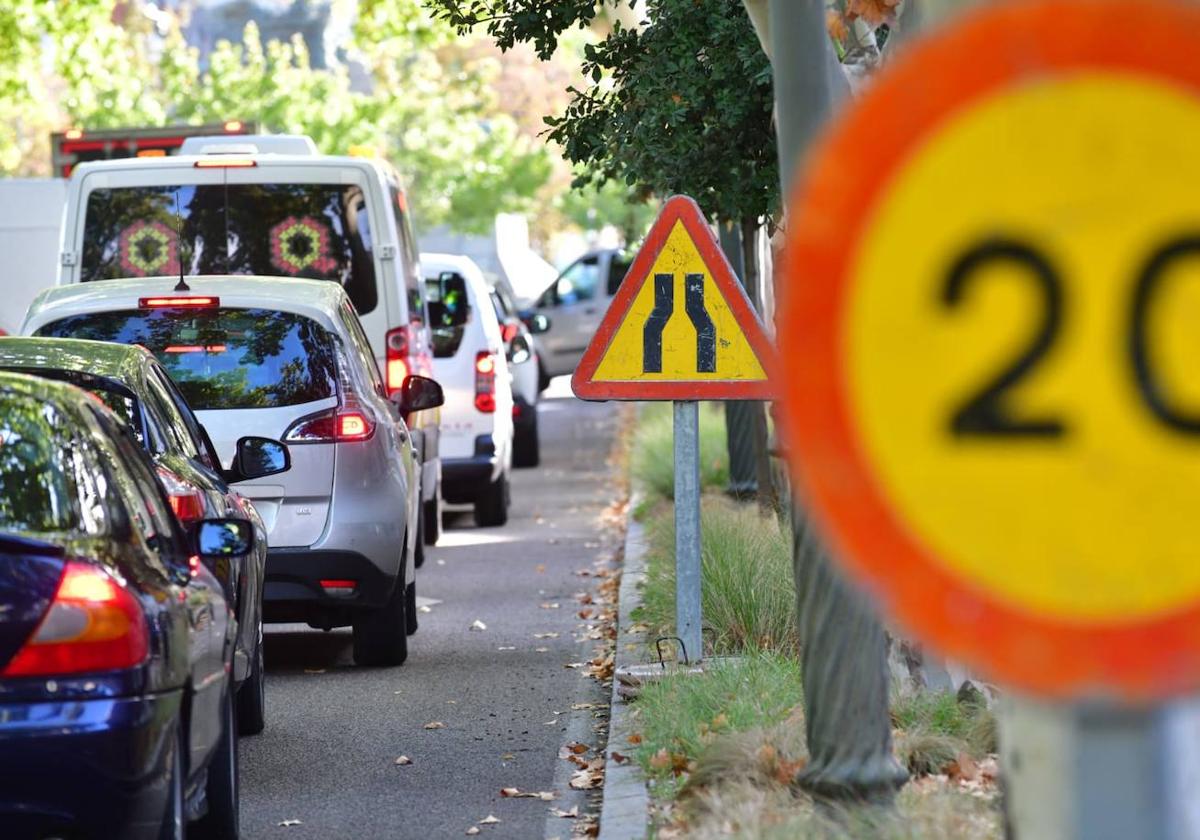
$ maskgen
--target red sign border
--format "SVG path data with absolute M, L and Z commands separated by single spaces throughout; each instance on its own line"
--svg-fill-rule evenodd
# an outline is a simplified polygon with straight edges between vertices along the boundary
M 1200 29 L 1200 8 L 1163 0 L 1020 0 L 965 12 L 959 24 L 907 45 L 815 147 L 792 195 L 791 235 L 782 260 L 785 294 L 779 315 L 781 356 L 795 361 L 780 387 L 784 393 L 784 430 L 799 491 L 839 558 L 896 620 L 952 657 L 981 668 L 995 679 L 1052 697 L 1116 695 L 1141 700 L 1180 694 L 1200 687 L 1200 604 L 1148 620 L 1118 624 L 1072 621 L 1035 615 L 967 583 L 938 561 L 889 508 L 858 439 L 845 386 L 841 315 L 848 300 L 850 264 L 878 197 L 898 167 L 924 140 L 927 128 L 941 123 L 968 102 L 1013 83 L 1048 73 L 1107 70 L 1166 79 L 1200 97 L 1200 70 L 1190 38 Z
M 573 374 L 571 384 L 576 397 L 587 400 L 769 400 L 775 397 L 773 370 L 774 351 L 747 297 L 696 202 L 688 196 L 676 195 L 666 201 Z M 766 380 L 636 381 L 596 381 L 593 377 L 611 342 L 644 284 L 677 221 L 683 224 L 739 326 L 767 375 Z

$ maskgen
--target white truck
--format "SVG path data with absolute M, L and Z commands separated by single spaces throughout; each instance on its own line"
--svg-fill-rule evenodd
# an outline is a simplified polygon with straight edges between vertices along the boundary
M 27 179 L 0 179 L 0 252 L 6 256 L 6 270 L 0 274 L 0 333 L 17 334 L 28 307 L 39 292 L 54 285 L 59 267 L 61 229 L 66 200 L 66 180 L 59 178 L 31 178 Z

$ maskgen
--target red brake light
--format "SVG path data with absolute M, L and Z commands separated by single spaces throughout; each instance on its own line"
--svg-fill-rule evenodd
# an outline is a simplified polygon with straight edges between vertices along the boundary
M 44 677 L 130 668 L 144 661 L 148 654 L 149 642 L 145 616 L 136 598 L 119 582 L 102 569 L 83 562 L 69 561 L 66 565 L 53 601 L 33 634 L 3 670 L 4 676 L 15 677 L 37 676 Z
M 338 440 L 359 440 L 366 439 L 370 434 L 370 425 L 364 416 L 356 412 L 340 413 L 337 418 L 337 434 Z
M 506 344 L 512 341 L 518 333 L 519 328 L 516 322 L 509 321 L 503 324 L 501 328 L 501 333 L 502 339 Z
M 167 493 L 170 506 L 181 524 L 186 525 L 204 518 L 204 497 L 202 492 L 163 467 L 158 467 L 157 471 L 160 481 Z
M 476 374 L 475 388 L 476 392 L 474 401 L 476 409 L 483 413 L 493 413 L 496 407 L 495 394 L 495 383 L 496 359 L 494 354 L 489 351 L 478 351 L 475 364 Z
M 220 304 L 219 298 L 212 296 L 165 296 L 161 297 L 144 297 L 139 299 L 138 308 L 217 308 Z
M 227 350 L 227 346 L 222 344 L 217 345 L 170 345 L 164 348 L 163 352 L 179 354 L 208 352 L 215 353 L 222 353 Z
M 284 433 L 283 441 L 290 443 L 319 443 L 352 442 L 370 439 L 374 431 L 374 424 L 361 412 L 354 410 L 329 409 L 330 410 L 298 420 Z
M 386 360 L 387 388 L 389 396 L 402 388 L 405 380 L 411 371 L 409 365 L 409 335 L 407 327 L 398 327 L 387 332 L 385 340 L 386 352 Z

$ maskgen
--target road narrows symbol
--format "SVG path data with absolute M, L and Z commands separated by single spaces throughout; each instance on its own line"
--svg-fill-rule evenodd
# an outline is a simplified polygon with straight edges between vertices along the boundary
M 662 373 L 662 333 L 673 312 L 674 294 L 674 275 L 667 273 L 657 273 L 654 278 L 655 303 L 652 311 L 645 323 L 643 335 L 643 371 L 647 373 Z
M 697 373 L 714 373 L 716 368 L 716 333 L 715 326 L 704 305 L 704 274 L 690 273 L 685 276 L 685 309 L 697 333 Z

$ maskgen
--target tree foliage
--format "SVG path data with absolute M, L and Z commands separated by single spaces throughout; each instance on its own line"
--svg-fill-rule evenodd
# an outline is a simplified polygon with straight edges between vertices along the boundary
M 644 26 L 636 30 L 616 23 L 602 40 L 585 48 L 582 72 L 591 84 L 571 89 L 572 98 L 564 113 L 547 117 L 549 137 L 562 145 L 566 158 L 582 168 L 576 184 L 622 181 L 632 187 L 663 196 L 681 192 L 695 197 L 710 215 L 730 221 L 775 214 L 779 200 L 776 147 L 771 123 L 773 98 L 770 68 L 739 0 L 646 0 Z M 625 5 L 624 0 L 469 0 L 428 0 L 440 17 L 461 30 L 483 25 L 503 48 L 519 41 L 532 42 L 543 57 L 552 53 L 558 39 L 569 27 L 589 25 L 603 8 Z
M 0 13 L 0 116 L 17 129 L 0 137 L 0 171 L 10 174 L 47 174 L 49 131 L 71 125 L 92 129 L 254 119 L 268 131 L 310 134 L 322 152 L 345 153 L 353 145 L 372 146 L 398 166 L 409 184 L 415 214 L 422 225 L 446 224 L 465 232 L 488 230 L 496 213 L 528 210 L 550 173 L 550 158 L 544 146 L 521 134 L 492 98 L 480 66 L 465 67 L 447 53 L 454 31 L 424 11 L 418 0 L 361 0 L 350 51 L 370 76 L 371 85 L 356 84 L 345 64 L 326 70 L 312 68 L 303 39 L 263 42 L 252 23 L 240 43 L 219 42 L 202 67 L 197 51 L 185 45 L 177 18 L 140 0 L 11 0 Z

